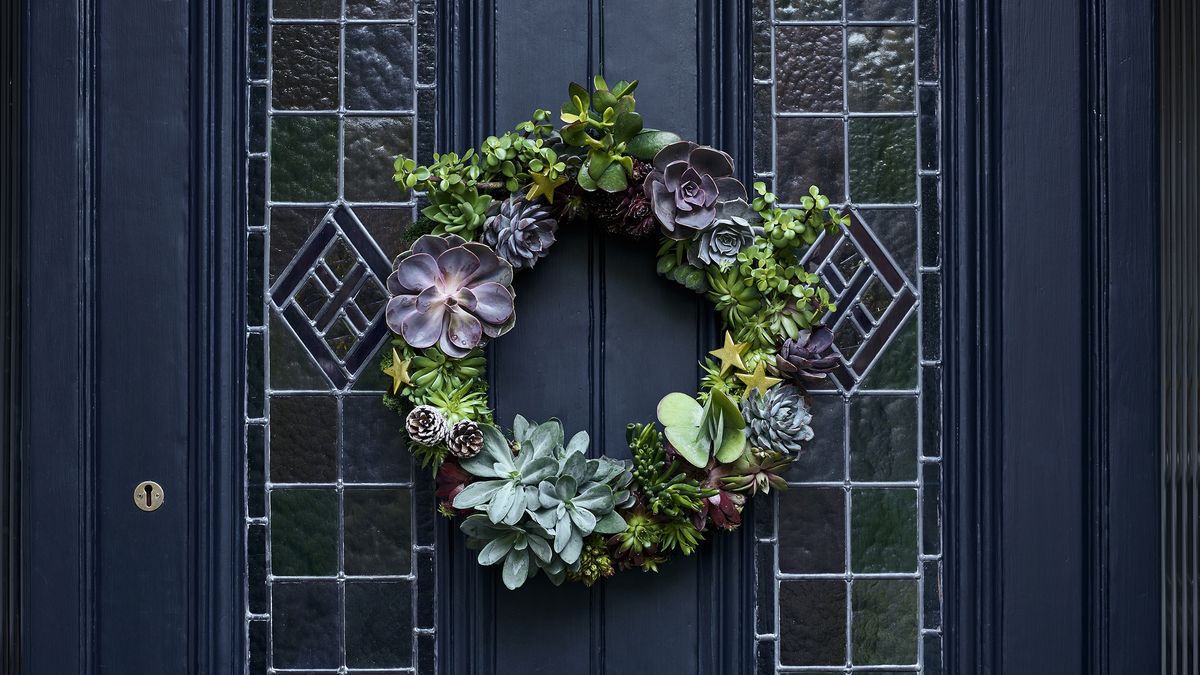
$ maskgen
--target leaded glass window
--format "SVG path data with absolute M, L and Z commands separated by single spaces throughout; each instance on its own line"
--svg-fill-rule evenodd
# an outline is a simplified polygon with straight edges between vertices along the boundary
M 837 299 L 836 327 L 841 366 L 824 389 L 814 392 L 814 441 L 789 472 L 790 489 L 757 513 L 755 526 L 758 591 L 756 622 L 758 672 L 801 671 L 827 673 L 870 671 L 942 673 L 942 636 L 940 220 L 938 0 L 754 0 L 754 171 L 787 202 L 796 203 L 813 184 L 854 209 L 855 219 L 839 236 L 826 236 L 813 246 L 805 261 Z
M 435 614 L 434 504 L 428 479 L 416 475 L 397 431 L 399 420 L 378 400 L 385 386 L 375 359 L 388 334 L 382 317 L 390 255 L 399 249 L 399 234 L 413 216 L 414 202 L 390 182 L 392 157 L 399 153 L 427 158 L 433 147 L 435 105 L 435 2 L 426 0 L 249 0 L 247 30 L 247 134 L 246 501 L 245 517 L 248 672 L 434 672 Z

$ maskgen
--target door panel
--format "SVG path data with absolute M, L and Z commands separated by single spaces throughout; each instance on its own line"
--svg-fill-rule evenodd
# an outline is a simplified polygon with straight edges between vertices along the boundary
M 492 394 L 499 422 L 507 425 L 517 412 L 532 419 L 561 418 L 568 432 L 584 428 L 592 437 L 592 453 L 628 458 L 623 428 L 632 421 L 652 422 L 656 401 L 668 391 L 695 389 L 697 358 L 709 341 L 697 296 L 655 275 L 655 242 L 632 244 L 577 226 L 560 230 L 553 255 L 516 281 L 519 320 L 514 330 L 492 346 Z M 508 129 L 540 107 L 557 111 L 570 80 L 586 84 L 601 68 L 610 80 L 639 78 L 643 83 L 636 96 L 648 126 L 677 129 L 684 136 L 694 136 L 696 128 L 697 63 L 696 2 L 678 1 L 636 6 L 638 29 L 627 28 L 635 3 L 560 3 L 526 0 L 495 4 L 495 132 Z M 542 577 L 513 593 L 497 586 L 487 573 L 494 595 L 494 617 L 483 616 L 484 625 L 494 622 L 494 661 L 496 673 L 556 673 L 577 671 L 589 662 L 593 672 L 695 672 L 700 636 L 710 632 L 697 613 L 707 589 L 698 587 L 698 560 L 690 558 L 671 561 L 660 575 L 625 573 L 590 590 L 571 583 L 555 589 Z M 530 26 L 546 37 L 530 40 Z M 672 25 L 669 35 L 660 35 L 662 25 Z

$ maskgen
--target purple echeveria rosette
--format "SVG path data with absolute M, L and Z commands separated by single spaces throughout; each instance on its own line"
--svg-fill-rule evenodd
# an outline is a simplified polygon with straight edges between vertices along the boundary
M 678 240 L 690 239 L 714 225 L 719 203 L 738 199 L 749 201 L 744 184 L 733 177 L 734 165 L 732 158 L 722 151 L 688 141 L 680 141 L 666 146 L 657 153 L 653 161 L 654 170 L 646 177 L 643 187 L 665 236 Z
M 462 358 L 489 338 L 495 338 L 510 330 L 515 320 L 512 266 L 484 244 L 464 241 L 461 237 L 425 235 L 419 238 L 412 248 L 397 258 L 386 285 L 392 296 L 387 305 L 386 318 L 389 328 L 413 348 L 423 349 L 437 345 L 448 357 Z

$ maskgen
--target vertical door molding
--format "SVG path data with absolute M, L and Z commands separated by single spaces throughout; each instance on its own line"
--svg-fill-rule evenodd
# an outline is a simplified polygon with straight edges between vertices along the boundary
M 241 673 L 245 667 L 244 591 L 246 586 L 243 536 L 244 454 L 243 431 L 244 409 L 246 280 L 244 223 L 245 205 L 245 44 L 245 1 L 198 0 L 192 3 L 190 24 L 191 94 L 190 142 L 192 146 L 190 300 L 192 315 L 191 352 L 188 364 L 192 382 L 188 479 L 194 500 L 188 517 L 194 547 L 195 580 L 190 587 L 195 612 L 189 617 L 193 648 L 190 660 L 194 673 Z
M 94 179 L 92 145 L 95 123 L 95 31 L 93 2 L 30 3 L 26 6 L 24 50 L 26 78 L 22 80 L 22 112 L 28 151 L 22 157 L 26 185 L 37 186 L 22 198 L 20 223 L 38 224 L 27 229 L 20 251 L 22 266 L 22 285 L 21 384 L 21 532 L 25 533 L 21 553 L 21 666 L 28 672 L 92 672 L 96 610 L 94 528 L 95 428 L 90 414 L 93 392 L 94 303 L 89 296 L 94 278 Z
M 735 174 L 749 185 L 752 181 L 752 99 L 751 2 L 728 2 L 721 0 L 698 0 L 699 54 L 699 124 L 697 140 L 728 152 L 735 160 Z M 731 533 L 723 533 L 713 538 L 711 555 L 701 556 L 700 578 L 701 610 L 712 629 L 699 662 L 702 673 L 723 674 L 751 673 L 754 668 L 756 580 L 754 558 L 754 521 L 757 502 L 772 496 L 748 500 L 742 527 Z M 715 342 L 719 339 L 715 312 L 704 311 L 702 332 Z
M 1158 388 L 1155 115 L 1155 16 L 1133 0 L 1092 0 L 1082 5 L 1057 0 L 1036 5 L 955 0 L 944 6 L 946 68 L 947 264 L 947 472 L 947 672 L 1150 672 L 1158 670 Z

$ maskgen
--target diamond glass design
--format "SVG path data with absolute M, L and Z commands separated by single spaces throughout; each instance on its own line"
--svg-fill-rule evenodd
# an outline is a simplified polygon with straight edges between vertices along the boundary
M 389 261 L 417 210 L 413 195 L 399 191 L 390 181 L 391 158 L 400 153 L 427 159 L 434 150 L 437 2 L 433 0 L 245 0 L 248 55 L 246 229 L 247 264 L 245 471 L 245 675 L 269 673 L 434 673 L 437 659 L 437 592 L 433 482 L 427 471 L 416 471 L 396 429 L 401 421 L 378 402 L 386 384 L 375 360 L 389 338 L 384 316 Z
M 824 317 L 825 323 L 833 327 L 838 339 L 834 347 L 840 357 L 839 367 L 831 374 L 832 381 L 843 391 L 850 391 L 864 378 L 878 357 L 895 336 L 917 303 L 917 296 L 910 282 L 885 251 L 857 211 L 851 211 L 851 223 L 838 236 L 824 235 L 808 252 L 803 261 L 806 270 L 817 274 L 835 302 L 838 310 Z
M 357 376 L 387 338 L 388 333 L 379 297 L 386 297 L 385 281 L 390 271 L 390 265 L 351 210 L 343 204 L 332 210 L 303 245 L 270 291 L 272 309 L 280 313 L 301 343 L 335 388 L 342 389 Z
M 768 502 L 755 503 L 755 673 L 943 673 L 942 566 L 941 267 L 939 20 L 942 0 L 752 0 L 754 172 L 789 206 L 800 199 L 815 182 L 851 219 L 848 226 L 817 241 L 802 261 L 836 300 L 837 310 L 823 318 L 834 330 L 838 368 L 812 394 L 814 438 L 785 476 L 792 488 Z

